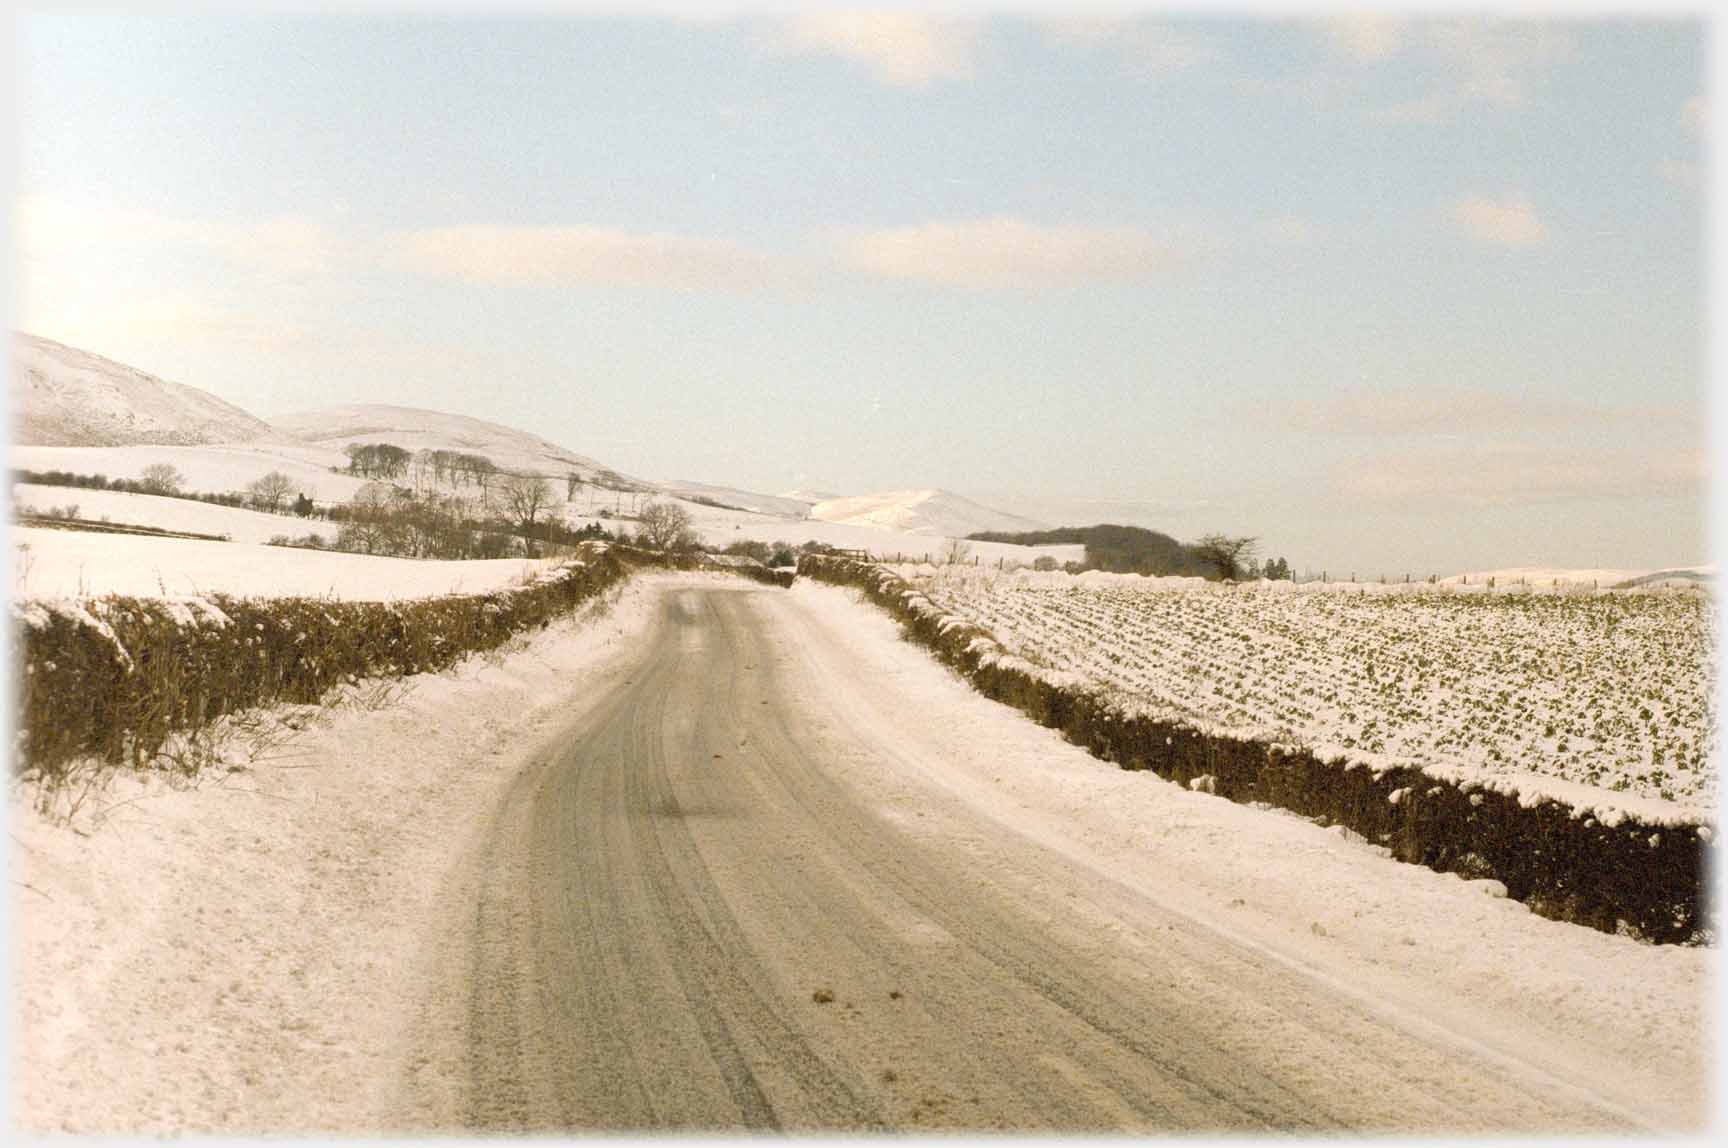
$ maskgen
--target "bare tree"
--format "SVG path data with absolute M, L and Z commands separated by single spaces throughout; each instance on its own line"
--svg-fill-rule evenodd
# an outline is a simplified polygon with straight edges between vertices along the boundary
M 941 552 L 941 559 L 943 564 L 952 565 L 962 564 L 971 558 L 972 550 L 970 543 L 963 539 L 952 538 L 947 540 Z
M 154 463 L 145 467 L 141 473 L 140 480 L 146 492 L 154 494 L 167 495 L 177 493 L 186 480 L 174 465 L 166 463 Z
M 388 554 L 398 549 L 393 511 L 397 503 L 396 491 L 387 483 L 369 482 L 352 497 L 347 506 L 347 517 L 340 527 L 336 544 L 338 549 L 367 554 Z
M 489 507 L 491 498 L 491 485 L 498 473 L 497 467 L 488 457 L 476 455 L 465 455 L 466 471 L 481 491 L 481 503 L 483 507 Z
M 1243 575 L 1245 566 L 1258 545 L 1258 539 L 1253 537 L 1232 537 L 1219 534 L 1209 534 L 1189 545 L 1189 549 L 1196 562 L 1215 573 L 1219 578 L 1237 580 Z
M 259 509 L 272 512 L 279 511 L 289 499 L 298 493 L 298 488 L 292 479 L 281 471 L 271 471 L 250 484 L 247 489 L 253 503 Z
M 662 551 L 692 549 L 696 542 L 692 520 L 687 510 L 673 502 L 651 502 L 643 507 L 638 517 L 637 542 L 648 548 Z
M 532 475 L 512 475 L 503 478 L 499 485 L 499 498 L 503 512 L 525 537 L 530 535 L 542 511 L 546 510 L 555 497 L 551 484 L 543 477 Z

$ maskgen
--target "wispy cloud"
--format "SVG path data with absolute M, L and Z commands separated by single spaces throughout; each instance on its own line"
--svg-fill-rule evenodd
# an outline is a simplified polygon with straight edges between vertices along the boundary
M 1426 23 L 1420 26 L 1422 48 L 1439 62 L 1448 78 L 1419 98 L 1379 109 L 1373 117 L 1386 122 L 1431 122 L 1445 119 L 1468 107 L 1479 104 L 1509 108 L 1522 106 L 1544 81 L 1552 68 L 1572 54 L 1575 39 L 1565 27 L 1551 21 L 1524 20 L 1512 21 L 1473 19 Z
M 1195 25 L 1152 21 L 1132 16 L 1085 14 L 1050 17 L 1037 22 L 1046 39 L 1058 47 L 1110 53 L 1128 71 L 1154 77 L 1170 76 L 1212 63 L 1222 56 L 1219 38 Z
M 1293 398 L 1259 406 L 1256 421 L 1281 429 L 1313 434 L 1372 437 L 1407 436 L 1503 436 L 1576 429 L 1621 427 L 1631 424 L 1676 428 L 1684 422 L 1684 411 L 1666 408 L 1615 409 L 1559 398 L 1463 388 L 1385 390 L 1353 388 L 1319 398 Z
M 558 285 L 600 283 L 656 286 L 687 291 L 750 292 L 777 282 L 782 270 L 771 256 L 733 241 L 656 232 L 631 232 L 576 226 L 524 227 L 465 225 L 398 233 L 389 240 L 390 262 L 399 268 L 433 276 L 492 284 Z
M 198 254 L 283 275 L 311 274 L 336 269 L 348 251 L 346 240 L 331 227 L 302 216 L 276 216 L 253 221 L 213 220 L 170 216 L 141 210 L 75 203 L 38 196 L 23 199 L 18 205 L 17 236 L 21 252 L 27 258 L 52 258 L 79 251 L 121 252 L 130 250 L 169 251 Z
M 1385 59 L 1397 53 L 1404 45 L 1408 22 L 1396 15 L 1370 12 L 1356 12 L 1325 18 L 1320 21 L 1320 30 L 1334 49 L 1357 63 L 1370 63 Z
M 1167 239 L 1138 228 L 1032 224 L 1014 217 L 991 218 L 849 233 L 840 238 L 840 257 L 847 266 L 879 277 L 977 289 L 1027 289 L 1069 286 L 1098 281 L 1132 281 L 1165 273 L 1183 261 L 1184 249 Z
M 1456 225 L 1466 234 L 1480 241 L 1517 249 L 1531 248 L 1542 244 L 1547 239 L 1547 229 L 1531 203 L 1522 195 L 1509 195 L 1499 200 L 1478 196 L 1467 197 L 1451 206 L 1449 214 Z
M 972 74 L 982 24 L 976 19 L 950 18 L 909 10 L 829 10 L 802 12 L 779 25 L 770 47 L 783 52 L 837 55 L 868 66 L 882 83 L 901 87 L 924 88 L 939 80 L 964 78 Z
M 1311 247 L 1327 237 L 1326 229 L 1310 220 L 1287 214 L 1268 217 L 1257 222 L 1251 229 L 1251 236 L 1271 247 L 1287 249 Z
M 1633 450 L 1557 448 L 1504 444 L 1482 448 L 1390 453 L 1348 462 L 1335 474 L 1341 495 L 1353 500 L 1429 508 L 1518 505 L 1611 498 L 1694 497 L 1704 490 L 1708 481 L 1708 460 L 1702 450 Z
M 1708 109 L 1707 101 L 1701 93 L 1690 98 L 1682 105 L 1679 115 L 1679 123 L 1690 133 L 1696 135 L 1707 135 L 1709 130 Z
M 1695 161 L 1682 159 L 1665 159 L 1660 164 L 1658 169 L 1661 176 L 1668 183 L 1683 190 L 1695 192 L 1701 188 L 1702 178 L 1700 167 Z

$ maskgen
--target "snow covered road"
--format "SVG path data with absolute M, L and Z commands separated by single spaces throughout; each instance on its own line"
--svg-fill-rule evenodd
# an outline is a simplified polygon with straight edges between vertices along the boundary
M 1243 807 L 1105 764 L 973 692 L 846 591 L 801 582 L 790 591 L 689 574 L 636 576 L 619 594 L 505 653 L 406 681 L 404 696 L 383 706 L 279 710 L 301 733 L 240 770 L 186 784 L 125 777 L 89 794 L 69 827 L 14 804 L 15 1121 L 25 1129 L 117 1133 L 227 1132 L 325 1134 L 613 1127 L 1434 1130 L 1700 1129 L 1708 1116 L 1707 998 L 1716 952 L 1649 945 L 1535 917 L 1491 887 L 1401 864 L 1298 818 Z
M 495 1131 L 588 1128 L 801 1129 L 1596 1131 L 1693 1127 L 1703 1118 L 1702 953 L 1648 947 L 1535 918 L 1477 885 L 1394 864 L 1311 825 L 1118 772 L 971 693 L 838 590 L 801 584 L 792 592 L 719 585 L 670 589 L 641 660 L 546 743 L 475 834 L 439 901 L 451 910 L 433 943 L 435 984 L 416 1026 L 401 1126 Z

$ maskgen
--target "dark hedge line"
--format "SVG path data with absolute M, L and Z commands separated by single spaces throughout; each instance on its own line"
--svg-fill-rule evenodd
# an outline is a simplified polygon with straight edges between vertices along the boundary
M 14 602 L 20 686 L 14 772 L 52 784 L 80 757 L 147 766 L 174 735 L 191 732 L 224 715 L 269 703 L 317 703 L 331 688 L 358 678 L 405 675 L 446 669 L 471 653 L 494 649 L 518 632 L 543 626 L 628 576 L 630 566 L 598 547 L 587 547 L 580 559 L 552 579 L 526 587 L 489 593 L 384 603 L 298 598 L 239 598 L 214 594 L 194 603 L 112 596 L 64 607 Z
M 1550 799 L 1525 806 L 1516 795 L 1437 778 L 1410 767 L 1375 771 L 1357 763 L 1319 760 L 1306 751 L 1282 749 L 1257 740 L 1209 734 L 1172 722 L 1127 714 L 1097 693 L 1053 685 L 1022 664 L 988 657 L 1003 650 L 985 630 L 946 617 L 907 582 L 868 563 L 808 554 L 798 562 L 800 575 L 858 588 L 906 626 L 910 636 L 967 677 L 980 693 L 1019 710 L 1099 757 L 1130 770 L 1149 770 L 1180 784 L 1210 776 L 1208 791 L 1240 803 L 1262 802 L 1348 828 L 1390 849 L 1396 859 L 1446 872 L 1502 881 L 1511 896 L 1542 915 L 1613 932 L 1623 923 L 1656 943 L 1698 943 L 1710 935 L 1706 855 L 1711 829 L 1698 825 L 1648 825 L 1630 817 L 1611 827 Z

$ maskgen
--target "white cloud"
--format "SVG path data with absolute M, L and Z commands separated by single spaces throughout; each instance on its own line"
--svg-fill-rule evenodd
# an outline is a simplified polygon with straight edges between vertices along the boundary
M 1466 234 L 1481 241 L 1519 249 L 1538 246 L 1547 239 L 1546 227 L 1528 200 L 1521 195 L 1512 195 L 1498 201 L 1480 196 L 1468 197 L 1453 205 L 1450 212 L 1452 219 Z
M 1039 226 L 1009 216 L 853 233 L 842 238 L 841 259 L 851 267 L 880 277 L 979 289 L 1026 289 L 1077 285 L 1085 282 L 1138 280 L 1167 271 L 1182 261 L 1183 249 L 1144 230 L 1127 227 Z
M 280 216 L 250 221 L 214 220 L 175 217 L 131 209 L 69 203 L 49 197 L 36 196 L 23 198 L 18 205 L 17 237 L 21 251 L 27 258 L 53 258 L 80 251 L 117 252 L 138 249 L 197 253 L 283 275 L 302 275 L 331 270 L 344 260 L 350 246 L 333 229 L 305 217 Z
M 779 272 L 769 257 L 732 241 L 662 233 L 640 233 L 584 227 L 512 227 L 488 225 L 466 225 L 399 233 L 390 239 L 391 262 L 400 268 L 434 276 L 497 284 L 541 284 L 604 283 L 658 286 L 681 290 L 752 291 L 769 285 Z
M 835 54 L 870 67 L 881 82 L 900 87 L 923 88 L 940 79 L 964 78 L 971 74 L 981 26 L 975 19 L 945 18 L 917 11 L 897 10 L 818 10 L 798 14 L 783 24 L 773 46 L 784 52 Z
M 1359 63 L 1372 63 L 1392 56 L 1402 48 L 1405 40 L 1406 22 L 1395 15 L 1371 12 L 1357 12 L 1326 18 L 1321 21 L 1321 29 L 1335 50 Z

